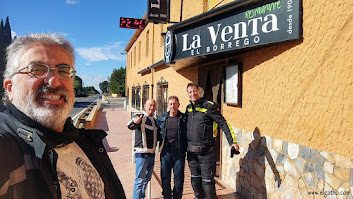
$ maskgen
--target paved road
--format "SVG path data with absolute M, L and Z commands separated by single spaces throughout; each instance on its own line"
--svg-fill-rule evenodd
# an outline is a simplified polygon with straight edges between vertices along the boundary
M 73 108 L 70 114 L 70 118 L 71 117 L 74 119 L 79 115 L 81 111 L 82 111 L 93 103 L 102 96 L 98 94 L 94 95 L 85 97 L 76 97 L 75 99 L 75 103 Z
M 124 108 L 105 108 L 102 110 L 98 111 L 95 123 L 93 128 L 105 130 L 108 135 L 105 140 L 103 140 L 105 147 L 116 171 L 121 181 L 128 199 L 132 199 L 132 193 L 135 175 L 135 166 L 132 160 L 132 131 L 127 128 L 126 126 L 131 117 L 130 112 L 125 111 Z M 154 172 L 151 183 L 151 199 L 163 199 L 162 192 L 162 188 L 160 184 L 160 164 L 159 155 L 157 152 L 154 170 Z M 216 187 L 217 194 L 219 199 L 244 199 L 234 192 L 236 191 L 226 186 L 220 186 L 217 182 Z M 194 199 L 194 195 L 191 184 L 191 174 L 187 164 L 186 163 L 184 188 L 183 193 L 183 199 Z

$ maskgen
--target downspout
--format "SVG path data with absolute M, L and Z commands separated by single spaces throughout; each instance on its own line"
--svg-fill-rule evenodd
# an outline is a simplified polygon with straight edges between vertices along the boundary
M 152 32 L 152 46 L 151 53 L 152 59 L 151 57 L 152 63 L 151 65 L 155 64 L 154 63 L 154 42 L 155 38 L 154 37 L 155 33 L 154 35 L 155 29 L 155 24 L 153 24 L 152 29 L 153 29 Z M 152 68 L 151 71 L 151 81 L 152 83 L 151 88 L 152 86 L 151 95 L 152 100 L 153 98 L 154 86 L 153 82 L 154 84 L 154 68 Z

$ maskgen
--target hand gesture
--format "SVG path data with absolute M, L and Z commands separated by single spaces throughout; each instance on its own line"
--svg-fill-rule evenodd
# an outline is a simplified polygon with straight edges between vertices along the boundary
M 238 144 L 237 143 L 233 143 L 231 147 L 233 147 L 233 145 L 237 152 L 238 151 L 239 151 L 240 148 Z
M 134 118 L 134 123 L 137 124 L 141 122 L 143 116 L 141 113 L 141 115 Z
M 233 143 L 231 147 L 231 152 L 230 157 L 233 158 L 234 154 L 237 155 L 240 153 L 239 150 L 239 145 L 237 143 Z

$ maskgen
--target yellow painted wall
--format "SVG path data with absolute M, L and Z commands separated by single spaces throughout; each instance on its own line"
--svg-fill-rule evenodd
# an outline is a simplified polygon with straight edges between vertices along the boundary
M 296 41 L 275 46 L 242 55 L 238 58 L 243 60 L 244 69 L 243 78 L 243 102 L 242 109 L 223 105 L 223 114 L 234 127 L 251 131 L 258 127 L 262 135 L 267 135 L 321 150 L 331 152 L 353 158 L 353 132 L 353 45 L 353 1 L 349 0 L 333 1 L 329 2 L 322 0 L 303 0 L 303 41 Z
M 180 74 L 172 69 L 170 68 L 161 70 L 157 67 L 157 72 L 153 71 L 142 75 L 136 73 L 160 61 L 164 58 L 164 46 L 163 46 L 161 33 L 167 31 L 167 27 L 174 24 L 173 23 L 167 24 L 157 24 L 149 23 L 136 40 L 128 51 L 127 56 L 126 88 L 129 88 L 127 95 L 129 96 L 129 103 L 131 104 L 132 88 L 130 87 L 140 85 L 142 89 L 142 86 L 146 81 L 149 85 L 154 84 L 154 91 L 153 96 L 156 100 L 157 92 L 157 84 L 163 75 L 163 77 L 168 83 L 168 96 L 177 95 L 182 103 L 180 109 L 184 111 L 188 101 L 188 99 L 186 94 L 186 89 L 183 89 L 184 92 L 174 91 L 174 89 L 183 88 L 191 81 L 182 75 L 183 71 L 190 71 L 190 69 L 183 70 Z M 204 5 L 204 0 L 183 0 L 183 6 L 182 19 L 184 20 L 203 13 L 205 4 Z M 175 22 L 180 22 L 180 16 L 181 0 L 173 0 L 171 3 L 170 21 Z M 149 55 L 146 57 L 146 38 L 147 30 L 149 33 Z M 192 77 L 193 81 L 197 81 L 197 70 L 191 69 L 196 76 Z M 139 46 L 141 42 L 141 51 L 140 62 L 138 62 Z M 149 96 L 152 97 L 152 90 L 150 86 Z M 136 64 L 134 58 L 136 55 Z M 189 74 L 185 75 L 189 78 Z
M 206 4 L 205 6 L 204 0 L 183 0 L 183 7 L 182 16 L 182 20 L 185 20 L 200 14 L 204 12 Z M 181 0 L 172 0 L 174 1 L 169 1 L 171 2 L 170 9 L 171 10 L 170 21 L 175 22 L 180 22 L 180 16 Z
M 210 10 L 216 7 L 219 7 L 227 4 L 231 2 L 235 1 L 237 0 L 208 0 L 208 10 Z
M 242 108 L 222 105 L 223 114 L 233 127 L 252 131 L 257 127 L 262 135 L 266 135 L 320 150 L 334 153 L 353 158 L 353 132 L 353 55 L 353 0 L 332 1 L 318 0 L 303 0 L 303 41 L 294 41 L 276 45 L 237 56 L 232 58 L 243 62 Z M 156 97 L 156 84 L 163 77 L 168 83 L 168 95 L 175 95 L 179 96 L 181 104 L 180 110 L 184 111 L 188 101 L 185 89 L 188 82 L 198 82 L 197 66 L 176 71 L 171 68 L 167 68 L 143 75 L 138 75 L 137 72 L 163 59 L 163 48 L 155 44 L 153 61 L 151 56 L 141 58 L 141 62 L 127 71 L 127 85 L 130 91 L 129 95 L 131 101 L 131 86 L 138 83 L 142 86 L 145 81 L 155 84 L 153 97 Z M 194 16 L 201 13 L 205 5 L 205 1 L 196 1 L 193 5 L 190 0 L 184 0 L 184 8 L 188 5 L 189 11 L 184 10 L 185 16 Z M 172 12 L 173 20 L 179 19 L 179 12 Z M 173 1 L 171 7 L 177 9 L 178 1 Z M 145 29 L 137 40 L 145 38 Z M 155 31 L 160 32 L 160 25 L 154 25 Z M 152 30 L 151 23 L 146 29 Z M 130 52 L 138 42 L 134 42 Z M 191 12 L 195 8 L 195 15 Z M 142 41 L 142 46 L 146 43 Z
M 197 82 L 197 69 L 196 67 L 184 69 L 180 71 L 176 72 L 175 70 L 170 67 L 169 67 L 162 70 L 155 72 L 155 80 L 154 85 L 157 85 L 157 83 L 161 78 L 161 77 L 168 82 L 168 97 L 174 95 L 178 97 L 180 102 L 180 107 L 179 109 L 183 112 L 185 111 L 186 107 L 190 102 L 189 103 L 189 98 L 186 91 L 186 87 L 188 83 L 193 82 Z M 156 96 L 157 89 L 155 89 L 155 93 L 154 95 L 156 98 L 157 94 Z

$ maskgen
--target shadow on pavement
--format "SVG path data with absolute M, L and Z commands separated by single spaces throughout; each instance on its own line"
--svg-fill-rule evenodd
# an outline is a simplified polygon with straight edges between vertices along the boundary
M 105 131 L 110 131 L 109 126 L 107 122 L 106 113 L 105 111 L 98 111 L 97 114 L 95 123 L 94 128 L 97 128 L 98 125 L 100 130 L 101 129 Z
M 97 114 L 95 123 L 94 128 L 100 127 L 98 128 L 101 129 L 107 132 L 108 131 L 110 130 L 107 122 L 106 113 L 105 111 L 98 111 Z M 115 152 L 119 150 L 119 148 L 115 147 L 111 147 L 108 142 L 106 137 L 102 141 L 105 148 L 107 152 Z
M 115 152 L 119 150 L 119 148 L 115 147 L 111 147 L 108 142 L 106 138 L 105 137 L 102 141 L 105 148 L 107 152 Z

